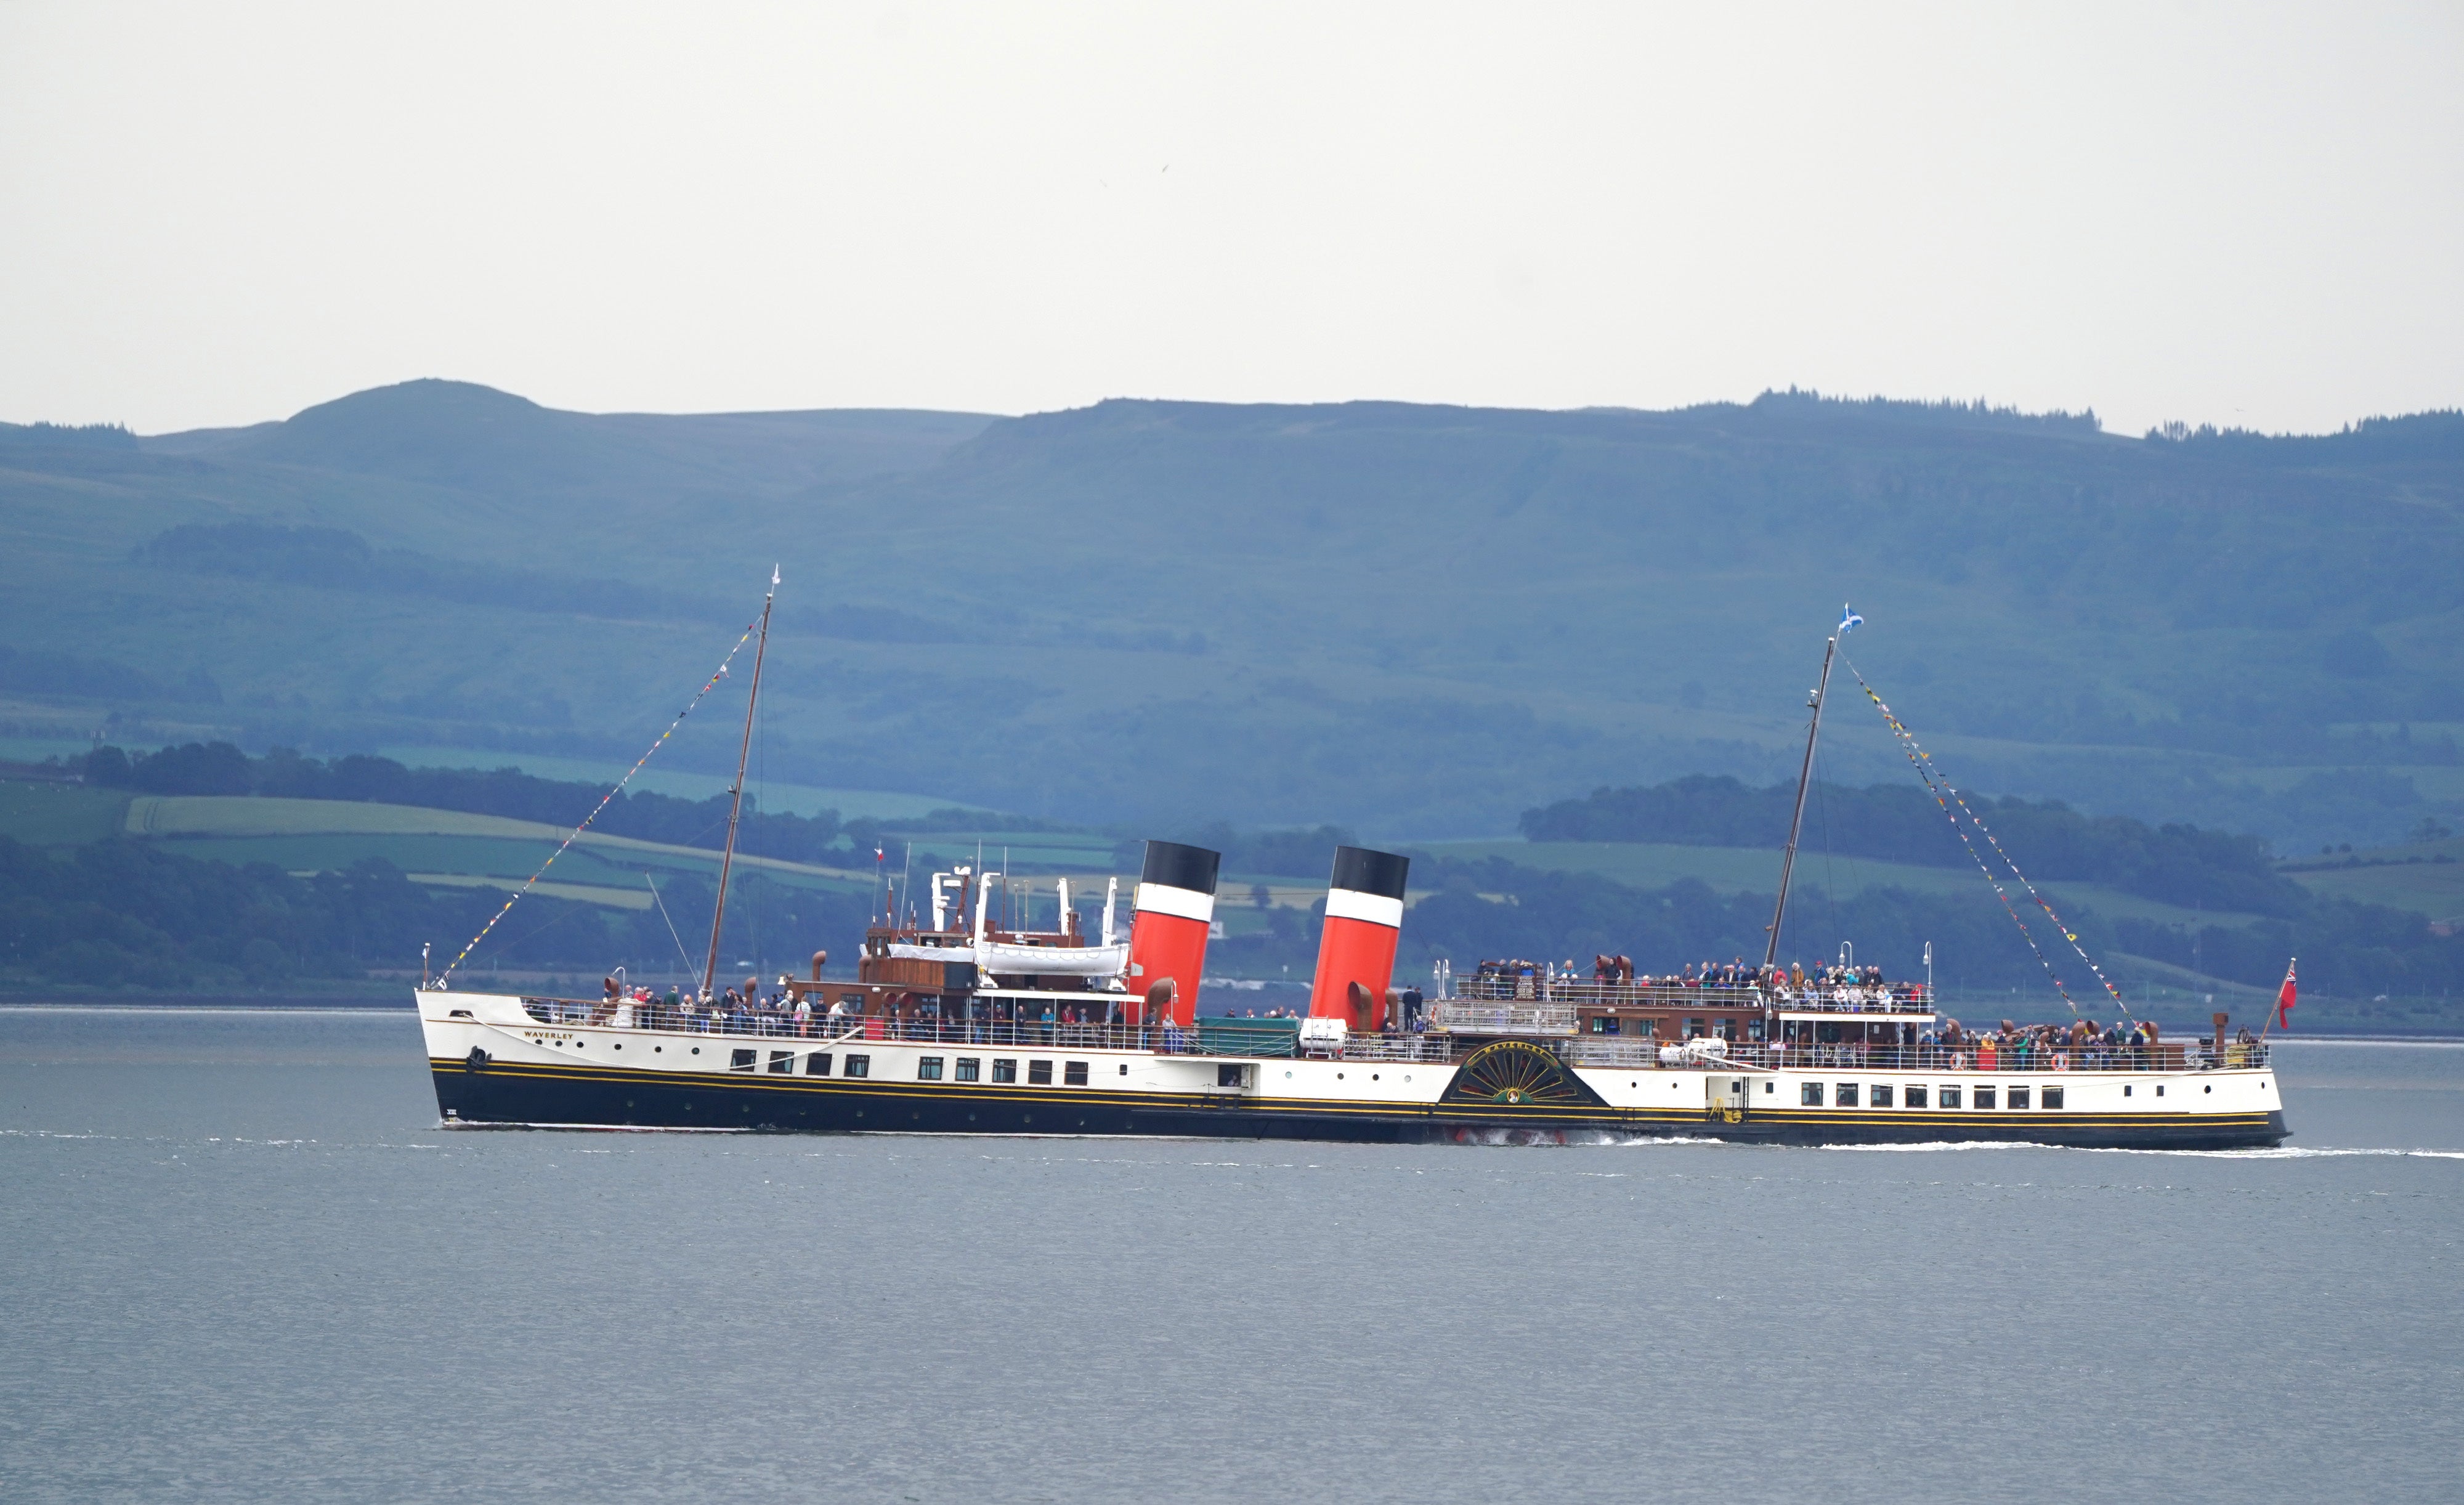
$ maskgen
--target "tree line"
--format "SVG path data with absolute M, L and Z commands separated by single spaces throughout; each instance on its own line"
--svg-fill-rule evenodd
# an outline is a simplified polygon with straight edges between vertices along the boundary
M 321 761 L 280 746 L 256 759 L 228 741 L 174 745 L 133 757 L 114 745 L 101 746 L 65 764 L 92 785 L 163 795 L 247 795 L 403 805 L 506 817 L 568 828 L 582 821 L 605 792 L 604 786 L 539 778 L 511 767 L 484 770 L 407 766 L 389 758 L 356 754 Z M 618 794 L 592 825 L 599 831 L 674 845 L 715 849 L 723 844 L 730 802 L 724 793 L 696 801 L 644 790 Z M 847 852 L 835 849 L 845 828 L 834 809 L 803 815 L 754 810 L 750 794 L 737 840 L 739 851 L 793 861 L 823 864 Z
M 424 943 L 440 971 L 504 903 L 498 889 L 426 889 L 381 857 L 300 878 L 266 863 L 242 866 L 187 857 L 151 844 L 119 838 L 52 852 L 0 836 L 0 977 L 17 985 L 56 985 L 110 990 L 283 989 L 419 966 Z M 534 895 L 509 913 L 472 956 L 470 978 L 491 964 L 601 972 L 625 963 L 638 979 L 699 974 L 715 889 L 710 881 L 677 874 L 660 889 L 668 911 L 622 911 Z M 724 977 L 746 959 L 801 974 L 810 951 L 825 947 L 841 958 L 852 958 L 869 909 L 865 895 L 793 887 L 755 873 L 735 878 L 719 963 Z

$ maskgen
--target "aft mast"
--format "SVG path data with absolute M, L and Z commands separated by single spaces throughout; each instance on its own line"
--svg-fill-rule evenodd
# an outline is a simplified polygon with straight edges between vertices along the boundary
M 1840 638 L 1863 619 L 1843 605 L 1843 619 L 1827 643 L 1820 676 L 1809 701 L 1812 714 L 1798 788 L 1783 859 L 1773 918 L 1768 928 L 1765 971 L 1774 965 L 1810 784 L 1811 770 L 1830 675 Z
M 740 816 L 741 799 L 766 645 L 767 627 L 781 573 L 774 564 L 773 579 L 759 621 L 756 660 L 732 801 L 701 995 L 704 1000 L 712 999 L 733 857 Z

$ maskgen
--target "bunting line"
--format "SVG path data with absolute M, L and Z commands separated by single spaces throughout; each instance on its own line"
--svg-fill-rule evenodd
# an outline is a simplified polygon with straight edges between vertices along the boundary
M 2120 992 L 2080 944 L 2077 936 L 2024 874 L 2013 857 L 1955 788 L 1943 780 L 1931 765 L 1931 757 L 1842 653 L 1841 659 L 1900 741 L 1910 763 L 2030 945 L 2059 995 L 2077 1017 L 2080 1011 L 2044 950 L 1962 824 L 1962 816 L 1980 834 L 2103 988 L 2125 1018 L 2135 1019 Z
M 728 675 L 730 664 L 754 634 L 759 624 L 750 624 L 712 675 L 628 771 L 610 787 L 591 812 L 583 819 L 521 887 L 516 891 L 435 980 L 435 989 L 443 990 L 451 974 L 491 933 L 507 913 L 539 881 L 556 861 L 578 839 L 674 733 L 694 708 Z

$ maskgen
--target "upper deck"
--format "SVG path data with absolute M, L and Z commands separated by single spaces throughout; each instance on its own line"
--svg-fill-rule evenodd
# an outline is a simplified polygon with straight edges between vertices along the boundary
M 948 1019 L 880 1014 L 799 1019 L 784 1011 L 672 1009 L 661 1003 L 624 1003 L 524 996 L 522 1013 L 540 1025 L 767 1041 L 786 1050 L 850 1042 L 1093 1051 L 1238 1059 L 1288 1058 L 1442 1064 L 1456 1062 L 1499 1038 L 1524 1038 L 1542 1046 L 1568 1065 L 1641 1070 L 2015 1072 L 2176 1072 L 2265 1067 L 2270 1054 L 2266 1043 L 2164 1042 L 2156 1045 L 2002 1046 L 1988 1052 L 1976 1044 L 1859 1039 L 1730 1039 L 1705 1033 L 1685 1037 L 1574 1031 L 1578 1004 L 1516 1005 L 1439 1000 L 1427 1029 L 1365 1032 L 1329 1029 L 1304 1036 L 1299 1020 L 1202 1016 L 1195 1026 L 1083 1023 L 1027 1018 Z M 1919 1017 L 1902 1012 L 1867 1015 L 1880 1021 Z M 1708 990 L 1672 989 L 1693 996 Z

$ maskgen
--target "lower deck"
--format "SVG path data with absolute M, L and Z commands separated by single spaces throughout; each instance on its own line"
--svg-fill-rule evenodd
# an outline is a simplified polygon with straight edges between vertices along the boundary
M 792 1131 L 1177 1135 L 1410 1141 L 1506 1135 L 1667 1135 L 1781 1143 L 1858 1143 L 1984 1140 L 2112 1147 L 2226 1148 L 2275 1145 L 2286 1136 L 2272 1072 L 2264 1069 L 1971 1071 L 1949 1061 L 1898 1065 L 1586 1064 L 1539 1042 L 1503 1038 L 1436 1059 L 1212 1055 L 1031 1033 L 1022 1044 L 868 1037 L 859 1029 L 834 1036 L 734 1036 L 589 1024 L 541 1025 L 510 997 L 421 994 L 423 1020 L 441 1113 L 455 1123 Z

